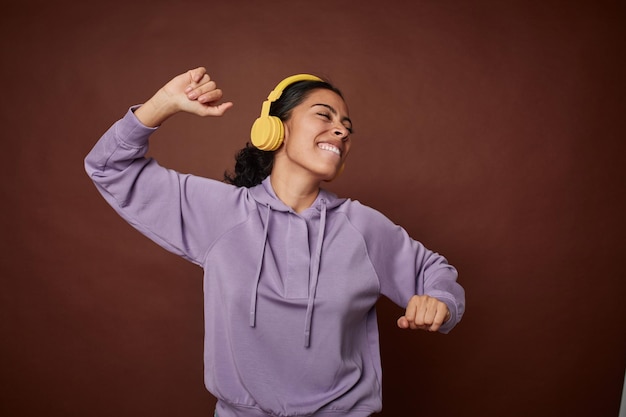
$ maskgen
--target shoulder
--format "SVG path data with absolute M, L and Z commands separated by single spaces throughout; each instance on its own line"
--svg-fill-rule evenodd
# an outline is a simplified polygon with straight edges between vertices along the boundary
M 239 215 L 240 216 L 257 209 L 257 204 L 250 194 L 250 189 L 243 187 L 238 187 L 224 182 L 209 178 L 187 174 L 181 174 L 181 181 L 182 193 L 187 203 L 193 203 L 202 207 L 202 211 L 207 210 L 215 214 L 217 218 L 226 218 Z
M 346 199 L 338 208 L 338 212 L 344 215 L 349 222 L 366 237 L 370 237 L 382 233 L 394 233 L 403 230 L 381 212 L 369 206 L 364 204 L 357 200 Z

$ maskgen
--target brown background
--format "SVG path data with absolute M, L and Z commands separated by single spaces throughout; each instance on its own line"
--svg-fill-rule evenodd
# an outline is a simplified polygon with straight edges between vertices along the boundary
M 344 90 L 355 125 L 354 147 L 345 174 L 328 188 L 374 206 L 457 266 L 469 300 L 465 320 L 448 336 L 400 331 L 394 323 L 401 310 L 383 299 L 380 305 L 385 402 L 382 416 L 617 416 L 626 364 L 624 257 L 625 170 L 624 3 L 555 1 L 232 1 L 24 1 L 3 7 L 0 23 L 2 54 L 2 186 L 0 321 L 0 414 L 4 416 L 210 416 L 215 400 L 203 389 L 201 270 L 154 245 L 125 224 L 101 199 L 83 171 L 83 157 L 110 124 L 176 74 L 204 64 L 236 106 L 224 118 L 207 120 L 184 115 L 170 121 L 155 136 L 152 154 L 169 168 L 219 178 L 245 140 L 263 99 L 279 80 L 298 71 L 326 75 Z

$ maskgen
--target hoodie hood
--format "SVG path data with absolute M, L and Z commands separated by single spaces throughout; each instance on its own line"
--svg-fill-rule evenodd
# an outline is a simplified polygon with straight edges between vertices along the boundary
M 321 188 L 313 204 L 301 214 L 296 213 L 293 209 L 282 202 L 276 195 L 271 185 L 269 175 L 262 183 L 250 189 L 250 193 L 257 204 L 266 208 L 264 215 L 264 223 L 263 242 L 261 246 L 252 293 L 250 305 L 250 327 L 256 327 L 256 310 L 258 295 L 258 288 L 261 276 L 265 251 L 268 241 L 272 212 L 280 212 L 289 215 L 304 217 L 308 221 L 312 218 L 319 215 L 319 224 L 314 252 L 311 254 L 309 269 L 309 286 L 306 316 L 304 326 L 304 347 L 310 347 L 311 326 L 315 300 L 315 296 L 319 277 L 320 263 L 324 240 L 327 215 L 328 211 L 340 206 L 345 200 Z
M 285 204 L 278 198 L 273 189 L 271 183 L 271 176 L 268 176 L 257 186 L 250 188 L 250 194 L 259 205 L 269 207 L 275 211 L 296 213 L 293 209 Z M 337 197 L 336 195 L 324 189 L 320 189 L 318 196 L 310 208 L 304 211 L 314 210 L 321 211 L 321 205 L 323 200 L 327 210 L 333 209 L 344 203 L 347 199 Z

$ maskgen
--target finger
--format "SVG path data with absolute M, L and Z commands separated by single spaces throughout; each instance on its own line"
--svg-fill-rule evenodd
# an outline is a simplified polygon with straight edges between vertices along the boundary
M 190 77 L 191 83 L 199 83 L 201 79 L 205 76 L 209 77 L 208 76 L 206 72 L 206 68 L 204 67 L 198 67 L 196 68 L 188 71 L 188 73 Z
M 404 317 L 407 321 L 409 326 L 413 326 L 415 322 L 415 316 L 418 308 L 418 304 L 419 300 L 418 298 L 414 296 L 409 301 L 406 308 Z
M 210 76 L 209 75 L 205 73 L 195 84 L 197 85 L 195 86 L 200 86 L 204 85 L 208 83 L 212 83 L 213 88 L 215 88 L 215 82 L 211 80 Z
M 414 318 L 415 328 L 423 328 L 424 326 L 428 326 L 432 323 L 429 323 L 427 313 L 428 315 L 428 306 L 426 302 L 422 299 L 420 299 L 420 303 L 417 306 Z
M 195 100 L 208 93 L 215 92 L 221 95 L 221 90 L 217 89 L 216 83 L 213 81 L 208 81 L 201 84 L 192 85 L 188 86 L 186 90 L 187 97 L 191 100 Z M 214 95 L 214 99 L 218 99 L 220 98 Z M 204 102 L 207 102 L 206 98 Z
M 185 93 L 188 94 L 199 86 L 207 83 L 211 80 L 210 76 L 206 73 L 206 70 L 202 67 L 194 69 L 187 72 L 187 77 L 188 77 L 187 81 L 188 83 L 184 90 Z
M 438 301 L 438 302 L 434 308 L 435 314 L 432 320 L 432 323 L 429 324 L 428 330 L 433 332 L 438 331 L 445 321 L 448 316 L 449 312 L 446 304 L 442 302 Z
M 439 301 L 433 298 L 429 298 L 425 305 L 425 309 L 423 313 L 423 324 L 429 326 L 433 324 L 435 320 L 437 313 L 437 305 Z
M 402 329 L 419 330 L 428 330 L 429 326 L 421 325 L 417 325 L 413 322 L 410 322 L 404 315 L 397 320 L 397 326 Z
M 199 113 L 200 115 L 205 116 L 221 116 L 229 109 L 233 106 L 233 102 L 227 102 L 214 105 L 205 105 Z
M 222 98 L 223 94 L 222 90 L 215 88 L 215 83 L 211 82 L 209 86 L 203 87 L 196 90 L 199 94 L 197 96 L 197 100 L 201 103 L 207 103 L 205 104 L 213 103 L 218 101 Z

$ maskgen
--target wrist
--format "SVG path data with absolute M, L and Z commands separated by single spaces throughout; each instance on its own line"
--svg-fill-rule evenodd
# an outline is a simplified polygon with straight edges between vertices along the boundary
M 171 96 L 161 89 L 152 97 L 142 105 L 135 111 L 135 115 L 141 123 L 148 127 L 158 127 L 167 119 L 177 112 L 178 110 L 174 102 L 171 98 Z

